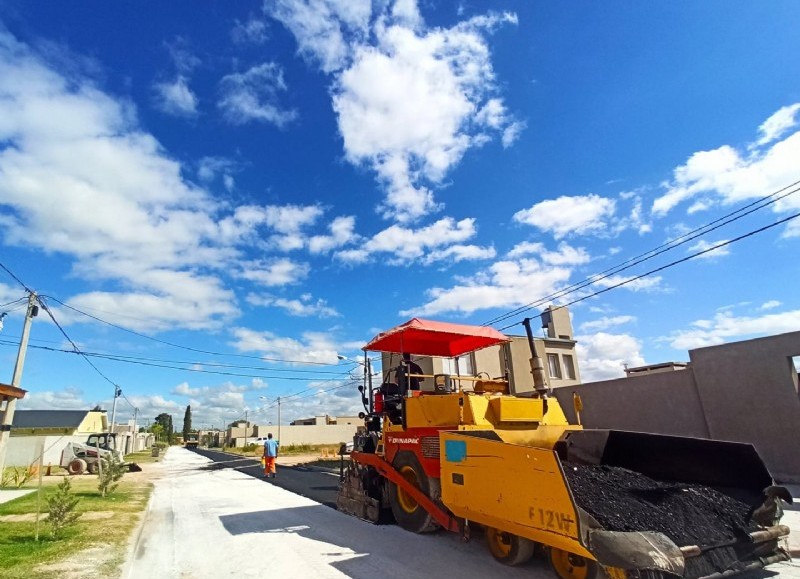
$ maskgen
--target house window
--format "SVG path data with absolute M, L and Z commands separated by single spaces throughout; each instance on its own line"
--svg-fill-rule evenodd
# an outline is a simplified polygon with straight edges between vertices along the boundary
M 558 354 L 547 354 L 549 374 L 551 378 L 561 379 L 562 377 L 560 364 L 559 363 Z
M 563 358 L 565 373 L 567 379 L 574 380 L 576 379 L 576 375 L 573 357 L 572 355 L 564 354 Z
M 470 376 L 474 374 L 472 359 L 471 355 L 467 354 L 456 358 L 446 358 L 442 359 L 442 365 L 443 373 L 451 375 L 459 375 Z

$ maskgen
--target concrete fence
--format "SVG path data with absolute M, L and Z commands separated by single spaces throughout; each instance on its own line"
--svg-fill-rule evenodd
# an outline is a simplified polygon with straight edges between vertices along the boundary
M 320 445 L 324 444 L 335 445 L 352 441 L 357 429 L 357 425 L 281 425 L 279 430 L 278 426 L 271 426 L 268 431 L 262 427 L 258 427 L 258 436 L 265 436 L 269 432 L 273 433 L 273 438 L 278 439 L 282 447 L 305 444 L 312 445 Z M 246 444 L 246 438 L 233 438 L 233 446 L 241 447 Z

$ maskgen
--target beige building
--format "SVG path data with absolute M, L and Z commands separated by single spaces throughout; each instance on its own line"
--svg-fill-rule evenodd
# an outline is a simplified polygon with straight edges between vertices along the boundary
M 106 411 L 71 410 L 17 410 L 14 415 L 6 456 L 6 466 L 22 467 L 37 463 L 41 454 L 45 466 L 59 464 L 62 450 L 71 442 L 85 443 L 90 434 L 102 433 L 108 431 L 108 420 Z
M 291 422 L 290 425 L 363 425 L 364 420 L 356 416 L 344 416 L 338 417 L 327 415 L 321 415 L 310 418 L 300 419 Z
M 435 358 L 423 356 L 412 356 L 412 360 L 417 363 L 425 375 L 447 374 L 451 376 L 487 376 L 491 378 L 500 378 L 508 374 L 511 392 L 523 395 L 534 390 L 531 368 L 531 353 L 527 335 L 509 335 L 511 341 L 505 344 L 490 347 L 455 358 Z M 542 337 L 534 337 L 534 347 L 544 366 L 548 387 L 556 388 L 580 384 L 581 380 L 571 321 L 568 309 L 550 307 L 541 314 Z M 394 381 L 394 370 L 400 363 L 400 354 L 382 353 L 383 381 Z M 433 379 L 427 378 L 421 382 L 421 390 L 433 391 Z M 469 390 L 471 383 L 463 380 L 461 387 Z

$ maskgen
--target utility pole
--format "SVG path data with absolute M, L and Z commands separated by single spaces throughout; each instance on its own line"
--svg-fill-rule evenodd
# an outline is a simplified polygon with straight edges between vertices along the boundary
M 28 304 L 23 326 L 21 338 L 11 384 L 14 388 L 18 388 L 21 380 L 29 337 L 32 318 L 37 316 L 39 308 L 37 304 L 38 298 L 36 292 L 30 292 L 28 298 Z M 5 411 L 2 415 L 2 424 L 0 424 L 0 476 L 4 471 L 7 446 L 16 405 L 16 398 L 12 398 L 7 401 Z
M 116 415 L 117 399 L 122 393 L 121 388 L 115 384 L 115 391 L 112 406 L 112 410 L 111 423 L 109 429 L 109 433 L 114 433 L 114 427 Z
M 281 437 L 281 401 L 280 397 L 277 398 L 278 408 L 278 441 L 280 441 Z
M 131 447 L 133 453 L 139 450 L 137 443 L 139 439 L 138 435 L 137 426 L 137 422 L 138 408 L 134 407 L 133 428 L 133 439 Z

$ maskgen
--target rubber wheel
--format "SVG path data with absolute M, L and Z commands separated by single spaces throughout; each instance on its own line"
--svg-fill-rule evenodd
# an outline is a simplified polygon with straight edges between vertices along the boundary
M 389 482 L 389 500 L 391 509 L 397 523 L 406 530 L 415 533 L 425 533 L 434 531 L 438 529 L 438 525 L 433 518 L 415 499 L 394 483 Z M 438 499 L 436 489 L 440 488 L 438 479 L 433 484 L 424 472 L 419 462 L 412 452 L 400 451 L 394 460 L 393 465 L 407 481 L 417 487 L 425 494 L 433 499 Z
M 487 527 L 486 532 L 486 537 L 489 550 L 493 557 L 499 562 L 506 565 L 513 566 L 520 565 L 530 560 L 535 550 L 535 543 L 532 541 L 507 532 L 498 530 L 491 527 Z
M 96 462 L 88 463 L 87 468 L 88 472 L 91 474 L 97 474 L 99 471 L 97 460 Z
M 74 459 L 67 465 L 67 470 L 70 475 L 77 475 L 82 474 L 86 471 L 87 467 L 87 463 L 82 459 Z
M 599 567 L 596 561 L 559 549 L 552 547 L 549 550 L 548 557 L 553 570 L 561 579 L 595 579 L 600 576 Z

